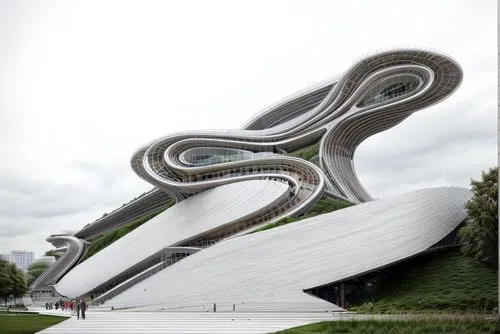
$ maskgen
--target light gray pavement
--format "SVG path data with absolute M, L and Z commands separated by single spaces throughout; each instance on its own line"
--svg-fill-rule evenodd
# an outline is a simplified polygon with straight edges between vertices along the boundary
M 464 316 L 459 314 L 359 314 L 348 312 L 322 313 L 284 313 L 254 312 L 250 313 L 236 312 L 156 312 L 124 311 L 106 311 L 90 309 L 85 320 L 77 320 L 75 315 L 57 310 L 34 309 L 30 307 L 30 310 L 52 315 L 67 316 L 69 319 L 38 333 L 46 334 L 55 333 L 74 334 L 89 333 L 93 334 L 98 333 L 106 334 L 113 333 L 135 333 L 139 334 L 152 333 L 199 334 L 203 333 L 212 334 L 241 334 L 270 333 L 285 329 L 322 321 L 376 320 L 390 320 L 394 321 L 426 319 L 449 320 L 456 320 Z M 499 321 L 498 316 L 479 315 L 471 318 L 494 321 Z
M 135 333 L 139 334 L 148 333 L 173 333 L 177 334 L 212 333 L 222 334 L 227 333 L 235 334 L 252 333 L 268 333 L 316 322 L 328 320 L 333 320 L 334 316 L 330 313 L 269 313 L 209 312 L 145 312 L 107 311 L 89 311 L 85 320 L 78 320 L 73 316 L 56 325 L 39 332 L 44 334 L 55 333 L 71 334 L 76 333 Z M 44 309 L 39 311 L 44 314 L 65 315 L 70 314 L 57 310 L 48 311 Z

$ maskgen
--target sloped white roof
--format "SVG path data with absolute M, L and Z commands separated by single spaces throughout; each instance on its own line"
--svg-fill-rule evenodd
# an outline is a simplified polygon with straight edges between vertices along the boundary
M 194 196 L 170 208 L 78 265 L 62 278 L 55 286 L 56 290 L 64 296 L 73 297 L 82 295 L 164 248 L 172 245 L 185 239 L 224 225 L 260 209 L 280 199 L 289 189 L 288 185 L 282 182 L 267 180 L 250 180 L 226 185 L 214 188 Z
M 144 309 L 211 309 L 214 302 L 218 304 L 218 309 L 230 309 L 234 303 L 239 310 L 308 310 L 331 309 L 337 307 L 307 294 L 302 290 L 358 275 L 410 257 L 427 249 L 455 229 L 466 217 L 465 204 L 472 196 L 468 189 L 452 187 L 418 190 L 401 196 L 373 201 L 269 230 L 226 240 L 209 248 L 192 255 L 134 286 L 106 303 L 110 307 L 140 307 Z

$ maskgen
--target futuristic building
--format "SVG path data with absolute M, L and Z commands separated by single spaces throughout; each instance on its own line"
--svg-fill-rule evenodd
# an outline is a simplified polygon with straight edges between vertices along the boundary
M 417 49 L 394 49 L 370 55 L 358 61 L 342 74 L 296 93 L 265 109 L 237 130 L 191 131 L 165 136 L 139 148 L 132 156 L 131 167 L 139 176 L 156 187 L 151 192 L 69 236 L 52 235 L 49 241 L 67 251 L 31 288 L 51 286 L 64 297 L 89 296 L 97 303 L 127 308 L 206 310 L 215 302 L 223 308 L 280 310 L 339 310 L 339 306 L 308 294 L 313 288 L 346 280 L 425 252 L 453 244 L 451 236 L 465 218 L 464 206 L 470 197 L 468 189 L 452 188 L 428 189 L 393 198 L 373 200 L 357 178 L 353 162 L 354 153 L 359 144 L 371 135 L 393 127 L 415 112 L 445 99 L 458 88 L 462 80 L 462 69 L 452 58 L 434 51 Z M 88 259 L 79 264 L 89 240 L 107 230 L 115 228 L 145 214 L 174 203 L 171 207 Z M 284 218 L 303 215 L 325 195 L 359 205 L 262 232 L 250 233 L 261 227 Z M 290 155 L 290 152 L 318 144 L 318 154 L 309 161 Z

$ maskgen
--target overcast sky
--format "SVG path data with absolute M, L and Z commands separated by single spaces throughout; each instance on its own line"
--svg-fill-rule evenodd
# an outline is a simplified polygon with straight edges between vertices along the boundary
M 384 197 L 422 188 L 449 185 L 469 187 L 470 178 L 478 178 L 481 171 L 497 164 L 497 0 L 387 1 L 41 1 L 2 0 L 0 4 L 0 227 L 0 254 L 15 249 L 33 250 L 39 256 L 53 247 L 44 240 L 49 234 L 78 229 L 152 187 L 133 173 L 128 163 L 132 152 L 143 143 L 172 132 L 191 129 L 238 128 L 255 113 L 282 97 L 343 71 L 366 53 L 395 46 L 417 46 L 436 49 L 453 57 L 463 66 L 464 82 L 455 94 L 439 104 L 416 113 L 395 128 L 369 138 L 358 149 L 355 156 L 356 169 L 362 182 L 374 197 Z

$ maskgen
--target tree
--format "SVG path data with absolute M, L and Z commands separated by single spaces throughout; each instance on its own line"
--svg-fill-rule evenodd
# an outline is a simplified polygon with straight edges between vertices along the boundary
M 27 292 L 27 288 L 26 283 L 23 272 L 17 268 L 15 264 L 2 260 L 0 260 L 0 298 L 4 300 L 5 305 L 7 305 L 7 301 L 12 297 L 15 299 L 20 298 Z
M 32 285 L 34 281 L 50 267 L 51 266 L 47 263 L 43 262 L 33 262 L 28 269 L 27 276 L 27 283 L 28 287 Z
M 471 180 L 473 196 L 466 205 L 469 220 L 466 225 L 459 232 L 459 236 L 463 244 L 462 251 L 465 255 L 494 268 L 498 268 L 498 167 L 490 168 L 487 173 L 482 171 L 482 181 Z
M 0 258 L 0 297 L 4 302 L 6 306 L 9 298 L 12 294 L 13 280 L 12 282 L 11 276 L 8 269 L 9 265 L 8 261 L 2 260 Z
M 11 293 L 12 291 L 12 297 L 14 297 L 14 299 L 21 298 L 25 295 L 28 289 L 27 288 L 26 279 L 25 281 L 24 273 L 19 269 L 18 269 L 14 263 L 11 263 L 8 268 L 10 273 L 10 277 L 11 277 L 13 283 Z

